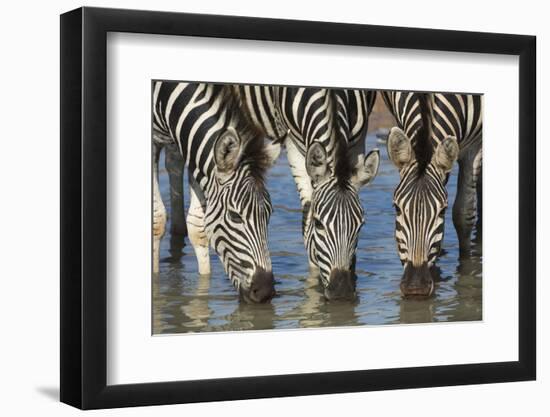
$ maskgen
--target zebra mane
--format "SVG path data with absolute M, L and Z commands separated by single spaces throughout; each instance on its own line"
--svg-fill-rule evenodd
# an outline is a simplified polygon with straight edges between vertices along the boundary
M 247 166 L 252 177 L 257 181 L 258 185 L 265 185 L 265 175 L 272 163 L 269 153 L 264 144 L 264 134 L 252 121 L 238 94 L 237 90 L 230 86 L 226 86 L 224 93 L 224 103 L 228 112 L 228 120 L 232 120 L 235 124 L 235 128 L 244 144 L 243 155 L 242 153 L 241 164 Z
M 265 186 L 265 175 L 272 163 L 271 159 L 265 147 L 263 138 L 261 135 L 249 140 L 248 141 L 245 146 L 243 155 L 242 164 L 248 167 L 251 175 L 256 180 L 258 185 Z
M 353 176 L 354 166 L 352 165 L 348 147 L 349 130 L 349 126 L 344 123 L 339 116 L 336 105 L 337 101 L 336 97 L 333 96 L 331 102 L 331 107 L 330 111 L 334 115 L 335 119 L 332 127 L 335 131 L 335 138 L 336 140 L 334 158 L 334 174 L 338 185 L 345 190 L 348 180 Z M 330 90 L 331 94 L 334 94 L 334 90 Z
M 433 119 L 432 108 L 429 93 L 418 93 L 417 95 L 421 119 L 421 125 L 417 131 L 415 136 L 414 147 L 415 156 L 417 163 L 417 175 L 422 176 L 426 170 L 431 161 L 433 153 L 433 147 L 431 139 L 432 133 L 432 123 Z

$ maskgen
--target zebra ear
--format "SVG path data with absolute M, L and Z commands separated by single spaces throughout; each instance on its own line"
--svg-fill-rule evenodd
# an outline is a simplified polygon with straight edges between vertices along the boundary
M 378 172 L 380 161 L 380 154 L 378 149 L 374 149 L 365 156 L 359 155 L 358 161 L 356 167 L 356 173 L 352 176 L 351 181 L 355 188 L 358 190 L 363 186 L 367 184 L 374 179 Z
M 329 174 L 329 171 L 327 154 L 324 148 L 320 143 L 317 142 L 312 145 L 309 148 L 306 155 L 306 170 L 312 181 L 312 183 L 317 183 L 321 182 L 327 178 Z
M 217 169 L 217 173 L 223 175 L 231 174 L 239 164 L 242 154 L 243 146 L 240 137 L 234 129 L 229 128 L 219 136 L 214 145 L 214 159 Z
M 399 127 L 393 127 L 390 131 L 387 142 L 387 149 L 389 158 L 396 166 L 400 170 L 412 160 L 413 156 L 413 152 L 411 142 L 405 133 Z
M 432 160 L 436 167 L 440 170 L 445 174 L 451 171 L 453 164 L 458 157 L 459 151 L 459 147 L 457 141 L 455 137 L 448 136 L 442 141 L 438 145 L 433 155 Z

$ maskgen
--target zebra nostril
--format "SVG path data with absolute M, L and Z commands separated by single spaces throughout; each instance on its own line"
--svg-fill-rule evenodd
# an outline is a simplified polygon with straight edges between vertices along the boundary
M 241 267 L 245 269 L 253 269 L 253 265 L 249 262 L 244 260 L 241 260 L 240 263 Z

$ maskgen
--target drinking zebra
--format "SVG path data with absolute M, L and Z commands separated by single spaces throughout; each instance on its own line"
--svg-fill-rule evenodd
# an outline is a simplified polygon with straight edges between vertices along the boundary
M 164 232 L 166 220 L 166 212 L 160 195 L 158 181 L 158 162 L 161 148 L 166 145 L 176 145 L 182 160 L 189 169 L 190 205 L 187 216 L 187 232 L 196 254 L 200 274 L 210 274 L 209 244 L 213 247 L 223 263 L 224 268 L 233 284 L 246 301 L 261 302 L 269 300 L 274 294 L 273 277 L 267 241 L 268 223 L 272 210 L 269 194 L 265 188 L 264 175 L 267 169 L 278 157 L 280 146 L 264 142 L 263 134 L 251 123 L 245 113 L 241 111 L 238 101 L 231 88 L 223 85 L 155 81 L 153 85 L 153 135 L 154 203 L 153 233 L 154 237 L 154 269 L 158 270 L 160 240 Z
M 403 296 L 415 295 L 428 296 L 433 293 L 435 273 L 434 266 L 440 253 L 444 230 L 444 217 L 448 202 L 446 183 L 454 162 L 458 159 L 459 167 L 458 187 L 453 210 L 453 222 L 457 231 L 461 257 L 468 256 L 470 251 L 470 236 L 476 217 L 476 203 L 477 199 L 478 237 L 481 237 L 481 221 L 482 97 L 478 95 L 383 92 L 382 95 L 388 107 L 397 120 L 398 126 L 391 129 L 388 139 L 387 148 L 389 157 L 399 170 L 401 179 L 394 193 L 394 204 L 396 212 L 395 234 L 400 259 L 405 268 L 400 286 Z
M 355 256 L 359 232 L 364 222 L 364 212 L 359 200 L 358 191 L 376 176 L 379 164 L 379 153 L 377 149 L 364 156 L 364 139 L 367 129 L 367 120 L 375 95 L 357 90 L 240 85 L 234 87 L 256 126 L 262 129 L 268 137 L 277 143 L 282 142 L 286 146 L 288 160 L 299 194 L 303 211 L 302 228 L 311 270 L 319 275 L 327 299 L 355 299 Z

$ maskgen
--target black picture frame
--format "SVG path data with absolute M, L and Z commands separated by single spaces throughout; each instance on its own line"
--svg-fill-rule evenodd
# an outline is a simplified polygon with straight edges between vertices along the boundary
M 321 394 L 532 380 L 536 378 L 536 71 L 536 38 L 532 36 L 439 30 L 242 17 L 94 8 L 85 7 L 61 15 L 61 325 L 61 401 L 79 408 L 87 409 Z M 106 382 L 107 368 L 107 184 L 106 41 L 108 32 L 122 32 L 328 44 L 514 55 L 519 56 L 519 294 L 519 361 L 388 369 L 248 377 L 108 386 Z

